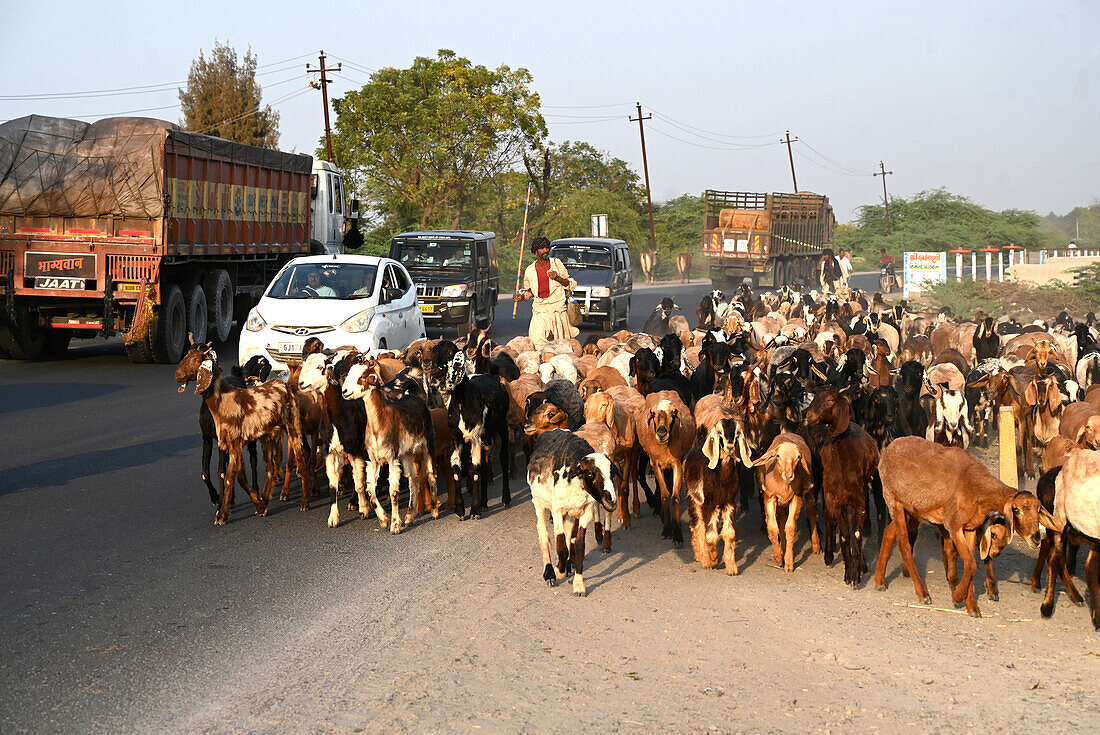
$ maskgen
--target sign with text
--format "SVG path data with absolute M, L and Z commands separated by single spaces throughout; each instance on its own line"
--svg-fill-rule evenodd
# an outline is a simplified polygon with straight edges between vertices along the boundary
M 947 273 L 947 260 L 945 252 L 904 252 L 903 257 L 904 271 L 903 278 L 904 297 L 909 298 L 915 291 L 926 291 L 933 284 L 946 282 Z
M 96 258 L 95 254 L 47 252 L 39 252 L 27 251 L 25 255 L 25 277 L 49 276 L 64 278 L 76 278 L 91 279 L 96 277 Z

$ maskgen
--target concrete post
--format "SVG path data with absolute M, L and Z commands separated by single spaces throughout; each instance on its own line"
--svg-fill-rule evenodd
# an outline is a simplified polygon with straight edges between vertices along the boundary
M 991 254 L 988 250 L 985 254 L 985 266 L 986 276 L 987 282 L 991 281 L 991 277 L 992 273 L 991 268 Z
M 1018 488 L 1019 484 L 1017 469 L 1015 426 L 1013 411 L 1012 407 L 1002 406 L 998 412 L 998 433 L 1000 462 L 999 467 L 1001 481 L 1008 485 Z

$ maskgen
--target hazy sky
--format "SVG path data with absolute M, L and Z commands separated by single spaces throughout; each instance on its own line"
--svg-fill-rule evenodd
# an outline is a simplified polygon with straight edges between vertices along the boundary
M 373 69 L 406 66 L 445 47 L 483 66 L 527 67 L 533 75 L 553 141 L 583 139 L 642 170 L 637 123 L 628 122 L 637 100 L 653 118 L 645 124 L 654 200 L 715 188 L 790 192 L 792 185 L 786 147 L 777 141 L 790 130 L 799 189 L 829 194 L 839 220 L 848 222 L 859 205 L 881 201 L 881 179 L 871 175 L 884 160 L 890 194 L 903 196 L 940 186 L 996 210 L 1012 208 L 1059 213 L 1100 199 L 1100 153 L 1095 136 L 1100 118 L 1100 4 L 1094 0 L 1051 2 L 774 2 L 487 2 L 211 2 L 165 3 L 118 1 L 106 4 L 57 0 L 7 0 L 0 47 L 4 81 L 0 89 L 0 121 L 34 113 L 88 119 L 128 113 L 179 121 L 178 94 L 193 59 L 217 40 L 257 54 L 265 101 L 279 109 L 283 149 L 313 152 L 323 130 L 320 92 L 309 89 L 305 66 L 322 49 L 344 68 L 329 89 L 333 97 L 366 83 Z

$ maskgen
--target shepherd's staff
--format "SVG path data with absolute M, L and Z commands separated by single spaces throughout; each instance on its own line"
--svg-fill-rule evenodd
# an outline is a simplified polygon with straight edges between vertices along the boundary
M 521 247 L 517 270 L 515 292 L 518 293 L 521 285 L 522 264 L 525 248 L 525 238 L 527 230 L 527 226 L 530 196 L 531 190 L 531 184 L 530 181 L 527 188 L 523 224 L 521 232 Z M 518 307 L 518 301 L 513 301 L 513 320 L 516 316 Z

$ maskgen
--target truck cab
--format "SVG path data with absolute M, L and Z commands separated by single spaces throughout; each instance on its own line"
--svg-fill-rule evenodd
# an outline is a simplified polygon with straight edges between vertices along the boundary
M 459 335 L 466 334 L 474 327 L 488 327 L 493 323 L 499 292 L 498 266 L 495 233 L 483 231 L 427 231 L 401 233 L 392 239 L 389 257 L 399 262 L 407 269 L 415 284 L 420 308 L 426 325 L 433 328 L 457 328 Z
M 354 223 L 358 216 L 358 200 L 347 200 L 341 171 L 333 164 L 316 158 L 313 163 L 310 184 L 310 195 L 312 228 L 310 238 L 310 253 L 315 254 L 335 254 L 344 252 L 343 242 L 348 223 Z
M 626 326 L 629 317 L 633 283 L 629 247 L 625 241 L 611 238 L 581 237 L 558 239 L 551 243 L 551 256 L 560 259 L 578 285 L 571 298 L 580 308 L 583 321 L 599 325 L 605 332 L 612 332 L 618 325 Z

